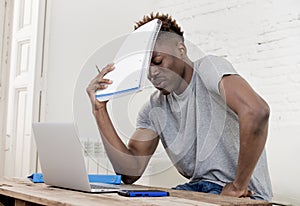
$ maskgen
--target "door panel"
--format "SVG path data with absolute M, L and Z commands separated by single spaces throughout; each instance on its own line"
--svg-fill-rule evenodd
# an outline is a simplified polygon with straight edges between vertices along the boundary
M 12 37 L 11 58 L 10 71 L 7 116 L 6 136 L 5 159 L 5 169 L 4 176 L 25 177 L 36 170 L 36 166 L 32 162 L 36 163 L 36 154 L 33 141 L 31 129 L 32 121 L 39 119 L 37 115 L 40 108 L 35 106 L 40 104 L 40 96 L 41 90 L 40 85 L 35 82 L 41 82 L 41 71 L 42 65 L 38 64 L 41 60 L 42 56 L 40 54 L 43 42 L 39 41 L 39 36 L 43 34 L 43 28 L 38 27 L 43 19 L 44 11 L 45 7 L 40 5 L 46 2 L 37 0 L 25 0 L 21 1 L 14 1 L 14 13 Z

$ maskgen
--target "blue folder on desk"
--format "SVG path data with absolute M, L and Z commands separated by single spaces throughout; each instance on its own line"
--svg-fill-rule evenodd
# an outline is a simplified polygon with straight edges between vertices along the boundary
M 88 174 L 89 182 L 94 182 L 94 183 L 98 182 L 99 183 L 114 184 L 118 185 L 121 184 L 121 175 L 108 175 L 92 174 Z M 44 183 L 44 181 L 42 173 L 34 173 L 31 175 L 27 177 L 33 182 L 36 183 Z
M 121 184 L 121 175 L 105 175 L 93 174 L 89 174 L 88 177 L 89 178 L 89 182 L 99 182 L 109 184 L 117 184 L 117 185 Z

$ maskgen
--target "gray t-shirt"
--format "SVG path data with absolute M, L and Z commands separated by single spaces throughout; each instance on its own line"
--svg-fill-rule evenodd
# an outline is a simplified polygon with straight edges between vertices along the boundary
M 166 96 L 161 94 L 159 91 L 155 91 L 139 113 L 137 121 L 137 128 L 145 128 L 153 130 L 158 134 L 167 153 L 179 173 L 188 178 L 192 182 L 203 180 L 210 181 L 224 186 L 225 184 L 234 180 L 237 166 L 239 150 L 239 128 L 238 117 L 226 104 L 220 95 L 218 86 L 221 79 L 224 75 L 237 74 L 231 64 L 223 58 L 210 55 L 202 58 L 195 62 L 193 75 L 190 83 L 184 92 L 179 95 L 172 93 Z M 254 197 L 257 199 L 264 199 L 270 201 L 272 197 L 272 190 L 268 170 L 265 150 L 264 150 L 256 166 L 249 184 L 249 189 L 255 192 Z

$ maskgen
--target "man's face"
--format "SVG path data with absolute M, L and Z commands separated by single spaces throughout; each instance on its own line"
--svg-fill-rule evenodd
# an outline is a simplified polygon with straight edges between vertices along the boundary
M 161 42 L 156 44 L 152 55 L 150 67 L 148 75 L 148 79 L 151 81 L 155 88 L 161 91 L 164 95 L 168 95 L 171 92 L 175 92 L 179 91 L 181 84 L 182 86 L 184 71 L 184 62 L 180 54 L 180 52 L 176 44 L 175 45 L 171 42 L 161 43 Z

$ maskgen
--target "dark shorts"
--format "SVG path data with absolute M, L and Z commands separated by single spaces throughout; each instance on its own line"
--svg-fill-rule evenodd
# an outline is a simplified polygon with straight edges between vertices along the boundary
M 199 181 L 197 182 L 191 182 L 176 186 L 177 187 L 175 187 L 171 189 L 181 190 L 194 191 L 207 193 L 214 194 L 220 194 L 222 190 L 223 187 L 222 186 L 215 183 L 210 182 L 206 181 Z
M 222 191 L 222 186 L 215 183 L 214 183 L 207 181 L 200 181 L 196 182 L 190 182 L 180 185 L 178 185 L 175 187 L 171 189 L 179 190 L 183 190 L 192 191 L 208 193 L 213 194 L 220 194 Z M 253 196 L 249 197 L 252 199 L 257 199 Z

